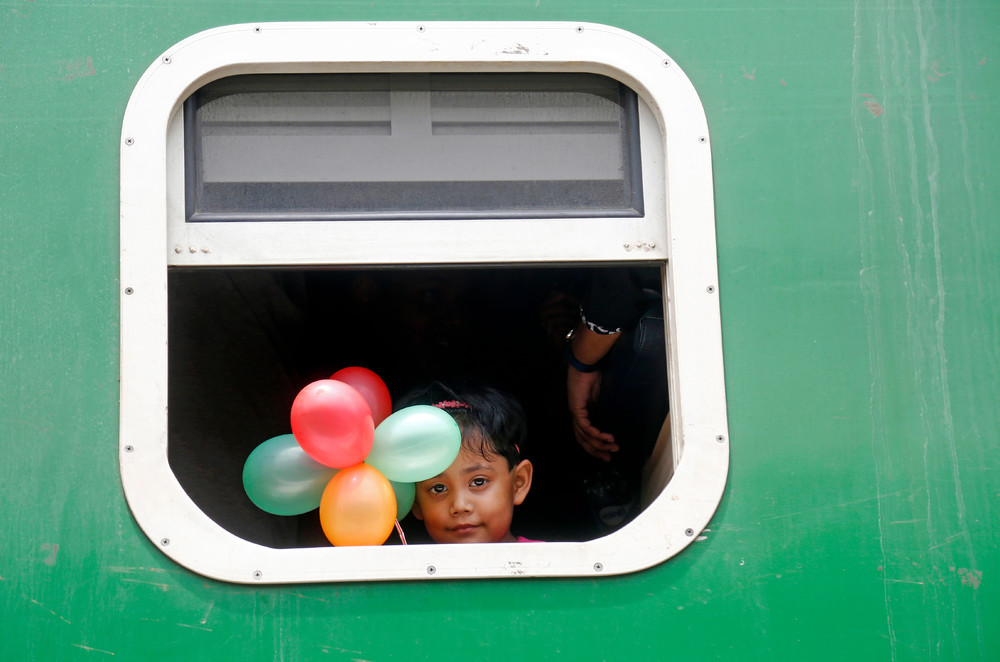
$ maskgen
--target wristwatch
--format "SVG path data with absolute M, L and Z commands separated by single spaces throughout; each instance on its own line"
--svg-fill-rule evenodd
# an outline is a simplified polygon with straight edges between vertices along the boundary
M 579 372 L 584 373 L 590 373 L 599 369 L 600 365 L 600 361 L 593 364 L 589 364 L 583 363 L 576 358 L 573 353 L 571 347 L 571 342 L 577 332 L 575 328 L 567 333 L 565 341 L 565 357 L 570 366 Z

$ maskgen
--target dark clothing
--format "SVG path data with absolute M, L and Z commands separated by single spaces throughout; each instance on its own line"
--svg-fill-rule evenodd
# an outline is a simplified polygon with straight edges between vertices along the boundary
M 658 307 L 662 310 L 661 285 L 657 273 L 650 269 L 632 269 L 623 267 L 597 270 L 593 273 L 581 303 L 581 311 L 585 322 L 590 330 L 602 335 L 622 333 L 634 328 L 640 318 L 653 308 Z

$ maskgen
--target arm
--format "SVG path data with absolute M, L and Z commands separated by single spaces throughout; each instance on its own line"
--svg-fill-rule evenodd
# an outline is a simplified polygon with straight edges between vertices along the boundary
M 586 372 L 580 371 L 570 363 L 567 368 L 567 397 L 575 437 L 586 452 L 605 461 L 610 461 L 612 452 L 619 450 L 612 435 L 599 430 L 590 422 L 590 408 L 597 399 L 600 389 L 601 372 L 597 370 Z M 621 334 L 599 334 L 592 331 L 581 321 L 569 343 L 568 348 L 578 363 L 589 365 L 597 364 L 612 348 Z

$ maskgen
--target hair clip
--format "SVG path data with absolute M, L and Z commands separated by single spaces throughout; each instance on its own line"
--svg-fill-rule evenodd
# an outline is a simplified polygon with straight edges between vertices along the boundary
M 455 400 L 445 400 L 431 406 L 441 409 L 456 409 L 458 408 L 471 409 L 469 405 L 463 402 Z

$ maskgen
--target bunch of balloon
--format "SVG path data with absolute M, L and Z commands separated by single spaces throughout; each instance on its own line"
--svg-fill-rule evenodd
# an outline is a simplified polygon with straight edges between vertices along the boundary
M 379 376 L 366 368 L 348 367 L 333 374 L 330 379 L 313 382 L 301 390 L 291 406 L 291 434 L 268 439 L 251 453 L 244 466 L 243 481 L 248 496 L 260 508 L 276 515 L 298 515 L 319 508 L 320 523 L 327 538 L 335 545 L 382 545 L 411 507 L 415 495 L 414 483 L 430 478 L 447 469 L 460 450 L 461 434 L 455 421 L 440 409 L 421 405 L 409 407 L 392 414 L 389 390 Z

